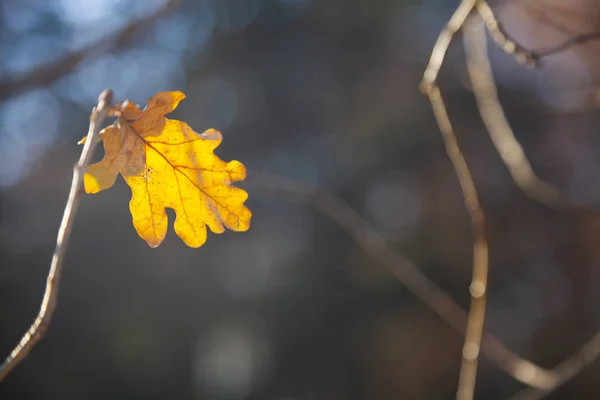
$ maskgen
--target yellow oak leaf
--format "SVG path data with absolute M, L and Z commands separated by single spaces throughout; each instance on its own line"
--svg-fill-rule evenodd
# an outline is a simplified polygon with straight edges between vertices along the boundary
M 243 190 L 230 184 L 245 179 L 246 170 L 243 164 L 237 161 L 225 162 L 212 152 L 221 143 L 222 137 L 220 132 L 210 129 L 201 134 L 196 133 L 184 122 L 168 119 L 164 115 L 171 112 L 185 96 L 182 92 L 160 92 L 151 98 L 144 110 L 129 102 L 123 104 L 117 122 L 101 131 L 100 138 L 104 143 L 105 157 L 99 162 L 90 166 L 83 177 L 86 193 L 96 193 L 112 186 L 119 172 L 133 191 L 130 208 L 136 232 L 152 247 L 158 246 L 166 236 L 168 220 L 166 208 L 174 209 L 176 214 L 174 229 L 178 236 L 190 247 L 200 247 L 207 239 L 206 225 L 215 233 L 222 233 L 227 228 L 236 231 L 247 231 L 250 225 L 251 211 L 243 204 L 249 195 Z

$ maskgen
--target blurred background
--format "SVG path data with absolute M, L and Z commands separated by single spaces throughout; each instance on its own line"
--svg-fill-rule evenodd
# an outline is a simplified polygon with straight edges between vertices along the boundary
M 74 164 L 81 150 L 75 143 L 87 132 L 89 113 L 102 89 L 112 87 L 118 100 L 128 99 L 143 105 L 156 91 L 183 90 L 188 97 L 172 115 L 200 132 L 211 127 L 222 131 L 225 139 L 217 152 L 224 160 L 239 159 L 252 171 L 274 174 L 333 191 L 382 234 L 393 249 L 404 254 L 466 309 L 471 269 L 471 225 L 427 99 L 418 92 L 418 85 L 435 39 L 459 1 L 429 0 L 147 0 L 0 0 L 0 357 L 7 356 L 37 314 Z M 121 178 L 112 190 L 83 198 L 67 254 L 57 312 L 46 337 L 0 387 L 0 399 L 254 399 L 258 400 L 367 399 L 453 399 L 461 357 L 462 337 L 407 291 L 404 286 L 351 240 L 347 232 L 306 203 L 284 200 L 244 182 L 254 216 L 249 232 L 214 235 L 199 249 L 187 248 L 170 228 L 164 244 L 153 250 L 134 232 L 128 208 L 130 191 Z M 460 40 L 452 47 L 441 75 L 441 86 L 486 211 L 491 250 L 491 272 L 486 327 L 517 353 L 549 368 L 573 353 L 600 325 L 600 221 L 591 214 L 554 210 L 532 201 L 516 188 L 480 121 L 464 67 L 464 53 Z M 491 56 L 504 108 L 537 173 L 578 201 L 592 206 L 600 203 L 600 146 L 597 84 L 600 40 L 546 58 L 541 68 L 528 70 L 490 44 Z M 518 0 L 490 2 L 511 34 L 530 49 L 543 49 L 576 34 L 600 30 L 600 4 L 592 0 Z M 476 386 L 477 399 L 503 399 L 522 387 L 483 357 Z M 555 399 L 600 399 L 600 361 L 550 396 Z

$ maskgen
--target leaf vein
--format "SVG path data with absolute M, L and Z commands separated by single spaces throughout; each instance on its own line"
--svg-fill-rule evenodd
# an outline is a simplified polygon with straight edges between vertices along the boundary
M 175 170 L 180 173 L 187 178 L 190 182 L 194 186 L 203 194 L 215 202 L 219 206 L 235 217 L 239 226 L 241 223 L 240 216 L 234 212 L 230 210 L 227 206 L 218 201 L 210 195 L 204 191 L 202 187 L 188 176 L 188 175 L 184 173 L 163 154 L 151 144 L 155 142 L 149 142 L 144 139 L 133 127 L 131 127 L 132 131 L 136 133 L 145 144 L 147 146 L 153 150 L 159 155 Z

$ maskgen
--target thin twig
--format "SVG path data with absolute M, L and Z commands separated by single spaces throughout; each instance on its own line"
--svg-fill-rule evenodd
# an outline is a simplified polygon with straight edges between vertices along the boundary
M 476 5 L 477 10 L 483 20 L 485 25 L 493 40 L 497 43 L 500 48 L 508 54 L 514 56 L 516 60 L 520 63 L 528 66 L 535 67 L 539 65 L 542 59 L 548 56 L 559 53 L 577 45 L 581 45 L 594 40 L 600 39 L 600 32 L 594 32 L 579 34 L 569 38 L 555 46 L 537 50 L 530 50 L 526 48 L 508 34 L 495 16 L 493 11 L 486 0 L 479 0 Z
M 36 343 L 42 339 L 50 323 L 56 308 L 63 263 L 74 220 L 76 215 L 82 190 L 83 175 L 92 158 L 94 150 L 98 142 L 97 138 L 99 134 L 101 124 L 107 116 L 112 103 L 113 93 L 110 89 L 106 89 L 100 96 L 97 104 L 91 113 L 89 128 L 85 144 L 78 162 L 74 168 L 72 181 L 68 199 L 65 208 L 63 216 L 58 232 L 57 240 L 48 275 L 43 299 L 39 313 L 35 320 L 18 344 L 0 367 L 0 382 L 4 379 L 10 371 L 16 367 L 30 352 Z
M 472 281 L 470 286 L 471 304 L 467 324 L 457 394 L 457 400 L 469 400 L 473 398 L 477 371 L 478 359 L 481 343 L 485 314 L 488 268 L 488 247 L 484 214 L 479 202 L 478 195 L 470 170 L 461 151 L 445 107 L 439 88 L 435 86 L 429 91 L 428 95 L 450 159 L 457 175 L 462 191 L 466 208 L 470 214 L 473 236 L 473 268 Z
M 537 67 L 543 58 L 566 50 L 571 47 L 595 40 L 600 39 L 600 32 L 593 32 L 576 35 L 555 46 L 538 50 L 531 50 L 522 45 L 507 33 L 486 0 L 462 0 L 450 19 L 440 34 L 433 48 L 429 62 L 420 85 L 421 90 L 425 93 L 436 84 L 439 72 L 450 44 L 454 37 L 462 28 L 471 11 L 476 8 L 492 38 L 503 51 L 512 56 L 521 64 L 532 67 Z
M 464 336 L 467 323 L 467 314 L 452 298 L 449 294 L 434 283 L 414 264 L 389 246 L 381 234 L 352 208 L 330 191 L 312 186 L 286 177 L 281 177 L 256 171 L 249 171 L 248 183 L 266 192 L 297 202 L 309 205 L 331 220 L 344 230 L 363 251 L 384 266 L 388 272 L 398 279 L 414 296 L 425 304 L 456 331 Z M 518 381 L 534 387 L 546 388 L 554 384 L 554 375 L 514 353 L 492 334 L 484 332 L 481 344 L 481 353 Z
M 479 0 L 476 5 L 476 8 L 492 38 L 501 49 L 508 54 L 513 56 L 519 63 L 532 67 L 537 66 L 542 55 L 540 53 L 531 51 L 527 49 L 509 36 L 495 16 L 487 1 L 483 0 Z
M 598 332 L 587 342 L 575 354 L 564 361 L 552 370 L 556 378 L 553 385 L 545 389 L 526 388 L 509 399 L 511 400 L 538 400 L 544 398 L 560 386 L 564 384 L 583 371 L 583 369 L 591 364 L 600 357 L 600 332 Z
M 431 53 L 430 59 L 423 76 L 420 86 L 422 92 L 427 93 L 436 85 L 439 72 L 445 58 L 448 48 L 457 32 L 461 29 L 465 21 L 472 11 L 476 4 L 477 0 L 462 0 L 454 12 L 450 19 L 441 32 L 438 37 Z
M 535 173 L 513 131 L 510 126 L 498 97 L 497 89 L 494 79 L 487 51 L 487 44 L 484 30 L 480 28 L 472 28 L 466 27 L 463 34 L 467 62 L 467 66 L 472 88 L 482 120 L 497 151 L 510 173 L 515 183 L 525 194 L 541 203 L 555 208 L 568 209 L 576 209 L 581 208 L 565 196 L 555 187 L 539 179 Z
M 120 47 L 126 44 L 135 34 L 149 28 L 158 19 L 168 13 L 178 5 L 180 4 L 182 0 L 168 0 L 165 5 L 150 15 L 134 21 L 117 32 L 88 45 L 77 51 L 70 52 L 62 58 L 54 62 L 39 67 L 23 75 L 0 82 L 0 100 L 7 98 L 15 94 L 35 87 L 41 85 L 49 84 L 57 80 L 71 72 L 83 61 L 107 52 L 111 49 Z

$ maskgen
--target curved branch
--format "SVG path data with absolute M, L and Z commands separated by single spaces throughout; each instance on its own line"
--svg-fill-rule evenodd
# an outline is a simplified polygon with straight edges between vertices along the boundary
M 534 52 L 527 49 L 510 36 L 504 29 L 501 24 L 495 16 L 487 1 L 482 0 L 477 3 L 476 8 L 492 38 L 501 49 L 506 53 L 513 56 L 519 63 L 533 67 L 538 66 L 540 57 L 539 53 Z
M 541 180 L 535 173 L 513 131 L 507 119 L 499 99 L 487 51 L 485 31 L 481 29 L 472 29 L 467 27 L 464 31 L 464 43 L 467 62 L 467 68 L 472 88 L 480 115 L 496 150 L 509 171 L 515 183 L 526 195 L 539 202 L 551 207 L 563 209 L 583 209 L 583 207 L 570 200 L 555 187 Z
M 470 285 L 471 305 L 468 315 L 466 331 L 462 354 L 463 358 L 461 366 L 456 400 L 473 400 L 478 361 L 481 345 L 485 315 L 486 303 L 487 281 L 489 262 L 485 217 L 478 198 L 478 193 L 469 168 L 463 155 L 443 101 L 439 88 L 435 86 L 428 94 L 433 110 L 449 156 L 459 181 L 463 196 L 465 205 L 471 220 L 473 236 L 473 254 L 472 281 Z
M 97 138 L 99 134 L 101 124 L 108 115 L 113 99 L 113 92 L 107 88 L 100 96 L 97 105 L 93 110 L 90 119 L 89 131 L 79 160 L 74 168 L 72 181 L 68 199 L 58 233 L 57 240 L 48 275 L 43 299 L 39 313 L 34 322 L 11 353 L 0 366 L 0 382 L 21 362 L 25 359 L 37 342 L 43 338 L 56 308 L 63 263 L 74 220 L 78 209 L 83 183 L 83 175 L 92 158 L 94 150 L 98 142 Z
M 526 48 L 508 34 L 496 17 L 488 2 L 484 0 L 478 0 L 476 8 L 483 20 L 486 27 L 492 38 L 501 49 L 506 53 L 513 56 L 520 63 L 532 67 L 538 66 L 543 58 L 569 49 L 574 46 L 583 44 L 590 41 L 600 39 L 600 32 L 593 32 L 576 35 L 567 39 L 558 45 L 538 50 L 530 50 Z
M 456 9 L 448 22 L 440 33 L 432 50 L 429 62 L 424 73 L 420 86 L 421 91 L 426 94 L 436 85 L 439 72 L 445 58 L 448 49 L 457 32 L 461 30 L 465 21 L 474 8 L 478 0 L 462 0 Z
M 359 213 L 330 191 L 288 178 L 249 170 L 247 183 L 256 186 L 265 192 L 297 202 L 309 205 L 343 229 L 363 252 L 378 261 L 386 270 L 403 284 L 414 296 L 425 304 L 451 327 L 462 335 L 466 334 L 464 328 L 467 323 L 467 314 L 452 298 L 449 294 L 434 283 L 413 263 L 402 255 L 392 249 L 378 231 L 371 226 Z M 481 353 L 518 381 L 537 388 L 548 388 L 554 383 L 555 379 L 553 374 L 514 353 L 492 334 L 484 331 L 481 343 Z

